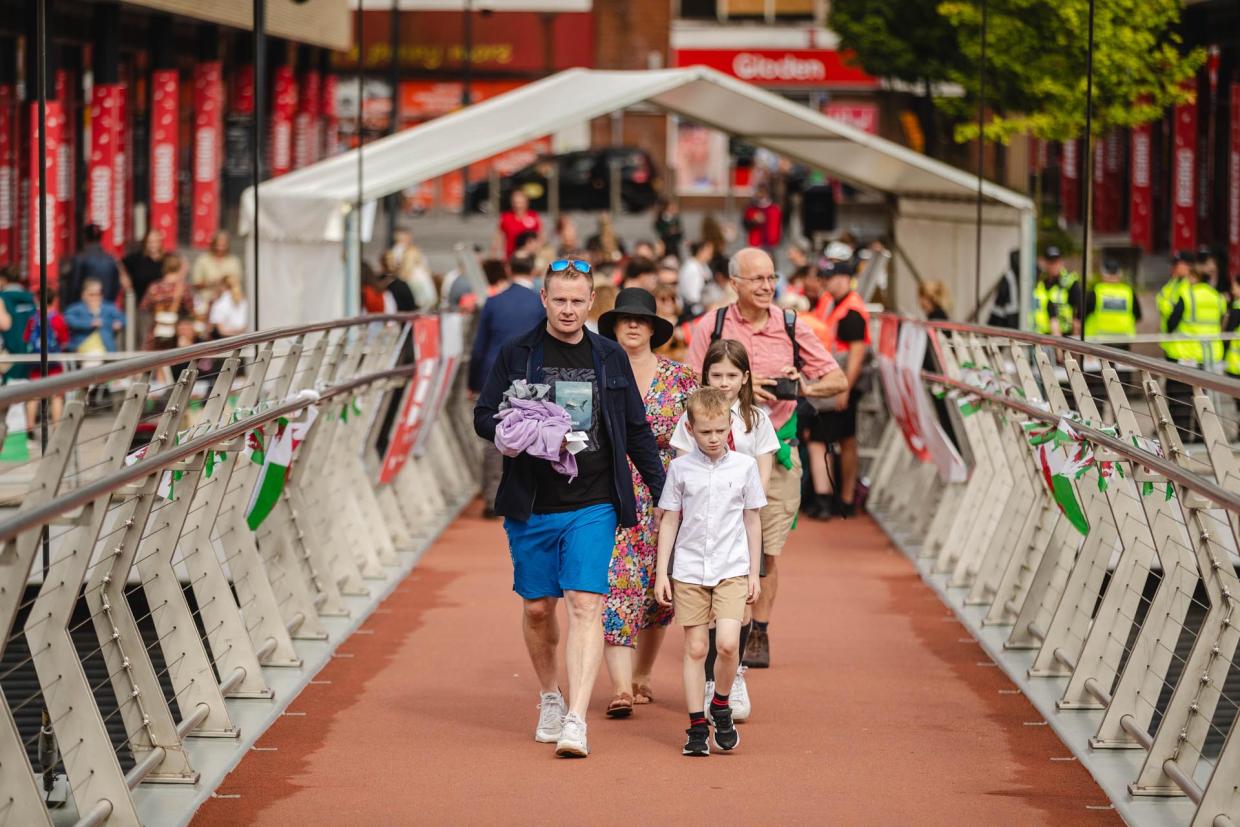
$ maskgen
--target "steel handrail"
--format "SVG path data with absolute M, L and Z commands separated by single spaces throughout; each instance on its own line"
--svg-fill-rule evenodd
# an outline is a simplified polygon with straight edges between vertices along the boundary
M 951 332 L 966 333 L 1001 338 L 1036 346 L 1050 347 L 1090 356 L 1157 374 L 1182 383 L 1234 396 L 1240 396 L 1240 380 L 1232 379 L 1224 375 L 1184 366 L 1179 364 L 1080 340 L 1003 328 L 954 322 L 916 319 L 892 313 L 881 313 L 878 318 L 890 318 L 924 327 Z
M 375 382 L 412 375 L 415 365 L 404 365 L 398 367 L 365 375 L 324 389 L 316 396 L 298 397 L 169 448 L 59 496 L 36 508 L 24 509 L 8 519 L 0 522 L 0 543 L 23 532 L 38 529 L 58 516 L 81 507 L 126 485 L 135 482 L 208 448 L 212 445 L 242 436 L 255 427 L 307 407 L 312 404 Z
M 1133 463 L 1149 469 L 1231 511 L 1240 513 L 1240 496 L 1186 470 L 1177 464 L 1164 458 L 1140 449 L 1089 425 L 1073 420 L 1072 428 L 1090 441 L 1106 448 Z M 1030 417 L 1049 424 L 1056 424 L 1062 419 L 1059 415 L 1037 407 L 1021 400 L 987 391 L 962 381 L 927 371 L 922 371 L 922 376 L 925 381 L 955 388 L 989 401 L 999 403 Z
M 123 378 L 137 373 L 156 370 L 196 359 L 226 355 L 240 348 L 268 343 L 279 339 L 329 331 L 341 328 L 387 322 L 408 323 L 421 314 L 403 313 L 399 314 L 374 314 L 252 332 L 210 342 L 201 343 L 173 350 L 153 352 L 143 356 L 25 383 L 0 387 L 0 408 L 28 401 L 61 395 L 67 392 Z

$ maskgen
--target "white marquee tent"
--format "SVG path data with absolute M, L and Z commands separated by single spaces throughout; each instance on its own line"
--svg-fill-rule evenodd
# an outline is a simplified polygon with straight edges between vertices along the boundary
M 642 102 L 761 146 L 856 186 L 890 196 L 894 241 L 923 278 L 944 279 L 956 297 L 974 296 L 977 177 L 849 126 L 772 93 L 704 67 L 642 71 L 568 70 L 364 146 L 361 202 L 367 204 L 525 142 Z M 261 243 L 261 327 L 337 318 L 356 308 L 356 265 L 345 242 L 359 229 L 368 235 L 367 219 L 357 223 L 358 150 L 353 150 L 260 184 L 258 238 Z M 1031 284 L 1035 222 L 1034 204 L 1024 196 L 987 181 L 981 186 L 984 200 L 982 270 L 984 294 L 1007 266 L 1009 249 L 1020 249 L 1026 284 Z M 892 291 L 900 311 L 915 312 L 913 275 L 897 265 Z M 247 235 L 251 263 L 255 243 L 252 194 L 243 197 L 242 233 Z

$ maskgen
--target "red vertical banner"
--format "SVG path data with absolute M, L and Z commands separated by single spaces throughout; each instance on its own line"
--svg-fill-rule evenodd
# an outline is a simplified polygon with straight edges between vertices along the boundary
M 56 190 L 55 188 L 58 249 L 58 253 L 61 258 L 71 255 L 77 248 L 74 230 L 76 201 L 75 194 L 76 187 L 74 162 L 77 139 L 77 129 L 80 125 L 80 119 L 77 115 L 77 99 L 74 74 L 61 68 L 55 74 L 55 97 L 61 104 L 62 122 L 61 138 L 58 149 Z
M 1105 165 L 1106 144 L 1104 139 L 1097 138 L 1094 142 L 1094 153 L 1092 169 L 1092 175 L 1094 187 L 1093 200 L 1093 221 L 1095 232 L 1107 232 L 1110 219 Z
M 45 129 L 46 153 L 45 160 L 46 182 L 49 191 L 44 203 L 44 225 L 46 229 L 46 264 L 49 291 L 54 295 L 57 287 L 58 273 L 55 190 L 57 181 L 58 153 L 63 122 L 59 101 L 47 101 L 45 105 Z M 30 255 L 29 282 L 31 291 L 38 292 L 40 281 L 40 233 L 39 208 L 40 196 L 38 140 L 39 136 L 38 103 L 30 103 L 29 108 L 30 183 L 29 190 L 29 245 Z
M 233 77 L 233 83 L 230 98 L 232 112 L 239 114 L 251 114 L 254 109 L 254 65 L 246 64 L 239 67 Z
M 321 103 L 320 84 L 320 76 L 317 71 L 309 70 L 303 74 L 294 125 L 293 146 L 293 168 L 300 168 L 316 162 L 319 156 L 318 123 L 319 108 Z
M 1148 123 L 1132 128 L 1130 135 L 1130 199 L 1129 203 L 1130 239 L 1133 245 L 1148 253 L 1153 251 L 1153 193 L 1151 180 L 1152 146 L 1152 129 Z
M 320 110 L 323 133 L 321 157 L 330 157 L 340 152 L 339 129 L 339 120 L 336 96 L 338 87 L 337 75 L 329 74 L 323 77 L 321 81 L 321 101 Z
M 1228 261 L 1230 274 L 1234 278 L 1240 277 L 1240 82 L 1233 82 L 1230 86 L 1230 110 L 1231 114 L 1229 136 L 1228 169 Z
M 0 84 L 0 264 L 14 263 L 19 257 L 19 241 L 17 236 L 16 207 L 18 199 L 17 150 L 16 129 L 19 121 L 15 86 L 10 84 Z
M 115 90 L 124 91 L 118 84 L 97 84 L 93 87 L 90 105 L 91 143 L 87 174 L 87 221 L 99 227 L 102 232 L 102 244 L 112 255 L 120 255 L 122 247 L 115 243 L 114 235 L 116 190 L 123 189 L 122 182 L 115 178 L 116 154 L 124 154 L 118 144 L 120 114 L 117 110 L 118 95 L 114 94 Z
M 193 79 L 193 108 L 194 118 L 192 172 L 192 212 L 191 243 L 194 248 L 206 250 L 219 225 L 219 216 L 223 94 L 221 64 L 217 60 L 195 64 Z M 250 107 L 253 103 L 251 90 Z
M 1195 102 L 1174 107 L 1174 145 L 1172 163 L 1172 215 L 1171 248 L 1175 250 L 1195 248 L 1197 241 L 1196 194 L 1197 106 Z
M 179 76 L 175 69 L 155 70 L 152 74 L 151 118 L 149 171 L 150 189 L 149 197 L 150 227 L 163 233 L 165 249 L 175 249 L 177 245 L 177 187 L 179 120 L 178 114 L 179 94 Z
M 119 252 L 124 250 L 128 239 L 132 237 L 132 180 L 129 173 L 132 150 L 131 144 L 132 134 L 128 127 L 128 87 L 123 83 L 115 86 L 112 90 L 116 115 L 116 126 L 115 141 L 117 150 L 114 156 L 113 180 L 115 184 L 113 191 L 114 195 L 112 233 L 114 245 Z
M 1070 224 L 1078 223 L 1080 219 L 1080 172 L 1079 143 L 1076 139 L 1062 142 L 1062 152 L 1060 168 L 1060 181 L 1061 215 L 1064 221 Z
M 271 177 L 277 177 L 290 171 L 293 167 L 292 145 L 293 125 L 297 104 L 297 93 L 296 82 L 292 67 L 286 65 L 275 68 L 274 77 L 274 89 L 270 122 L 270 151 L 269 160 Z

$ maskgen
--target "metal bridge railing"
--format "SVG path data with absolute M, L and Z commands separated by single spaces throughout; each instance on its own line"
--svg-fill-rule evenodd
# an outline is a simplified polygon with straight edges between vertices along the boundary
M 271 703 L 270 669 L 302 670 L 296 640 L 325 640 L 327 618 L 349 615 L 349 596 L 367 595 L 436 517 L 476 490 L 477 443 L 459 422 L 469 422 L 459 384 L 448 393 L 440 425 L 430 432 L 425 453 L 408 461 L 388 484 L 376 483 L 377 441 L 390 436 L 393 401 L 409 391 L 415 368 L 408 361 L 412 316 L 372 316 L 246 335 L 0 388 L 0 409 L 63 394 L 64 410 L 43 453 L 30 447 L 30 458 L 0 465 L 0 826 L 49 824 L 77 818 L 79 824 L 143 824 L 132 792 L 140 785 L 199 783 L 188 738 L 238 738 L 231 698 Z M 110 397 L 87 391 L 110 386 Z
M 1105 761 L 1111 750 L 1130 750 L 1139 757 L 1112 798 L 1129 821 L 1218 827 L 1240 823 L 1240 736 L 1234 723 L 1240 710 L 1238 536 L 1240 525 L 1240 474 L 1233 445 L 1240 383 L 1225 376 L 1080 341 L 949 323 L 929 323 L 885 315 L 881 321 L 880 364 L 891 418 L 871 471 L 870 509 L 981 639 L 989 635 L 997 657 L 1032 696 L 1054 697 L 1049 718 L 1079 756 Z M 1192 806 L 1146 818 L 1144 796 L 1187 797 Z M 934 353 L 938 370 L 923 370 L 922 342 Z M 1073 726 L 1091 736 L 1072 738 Z

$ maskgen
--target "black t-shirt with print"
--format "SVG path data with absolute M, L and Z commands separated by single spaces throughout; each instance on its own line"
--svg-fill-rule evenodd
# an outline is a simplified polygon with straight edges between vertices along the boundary
M 549 513 L 576 510 L 587 506 L 611 502 L 612 459 L 610 441 L 601 418 L 599 384 L 594 369 L 591 345 L 585 336 L 578 344 L 567 344 L 547 334 L 544 338 L 543 381 L 551 386 L 551 399 L 567 411 L 574 421 L 574 430 L 585 431 L 589 437 L 587 447 L 576 455 L 578 475 L 572 482 L 552 468 L 549 461 L 536 462 L 537 489 L 533 509 L 533 513 Z

